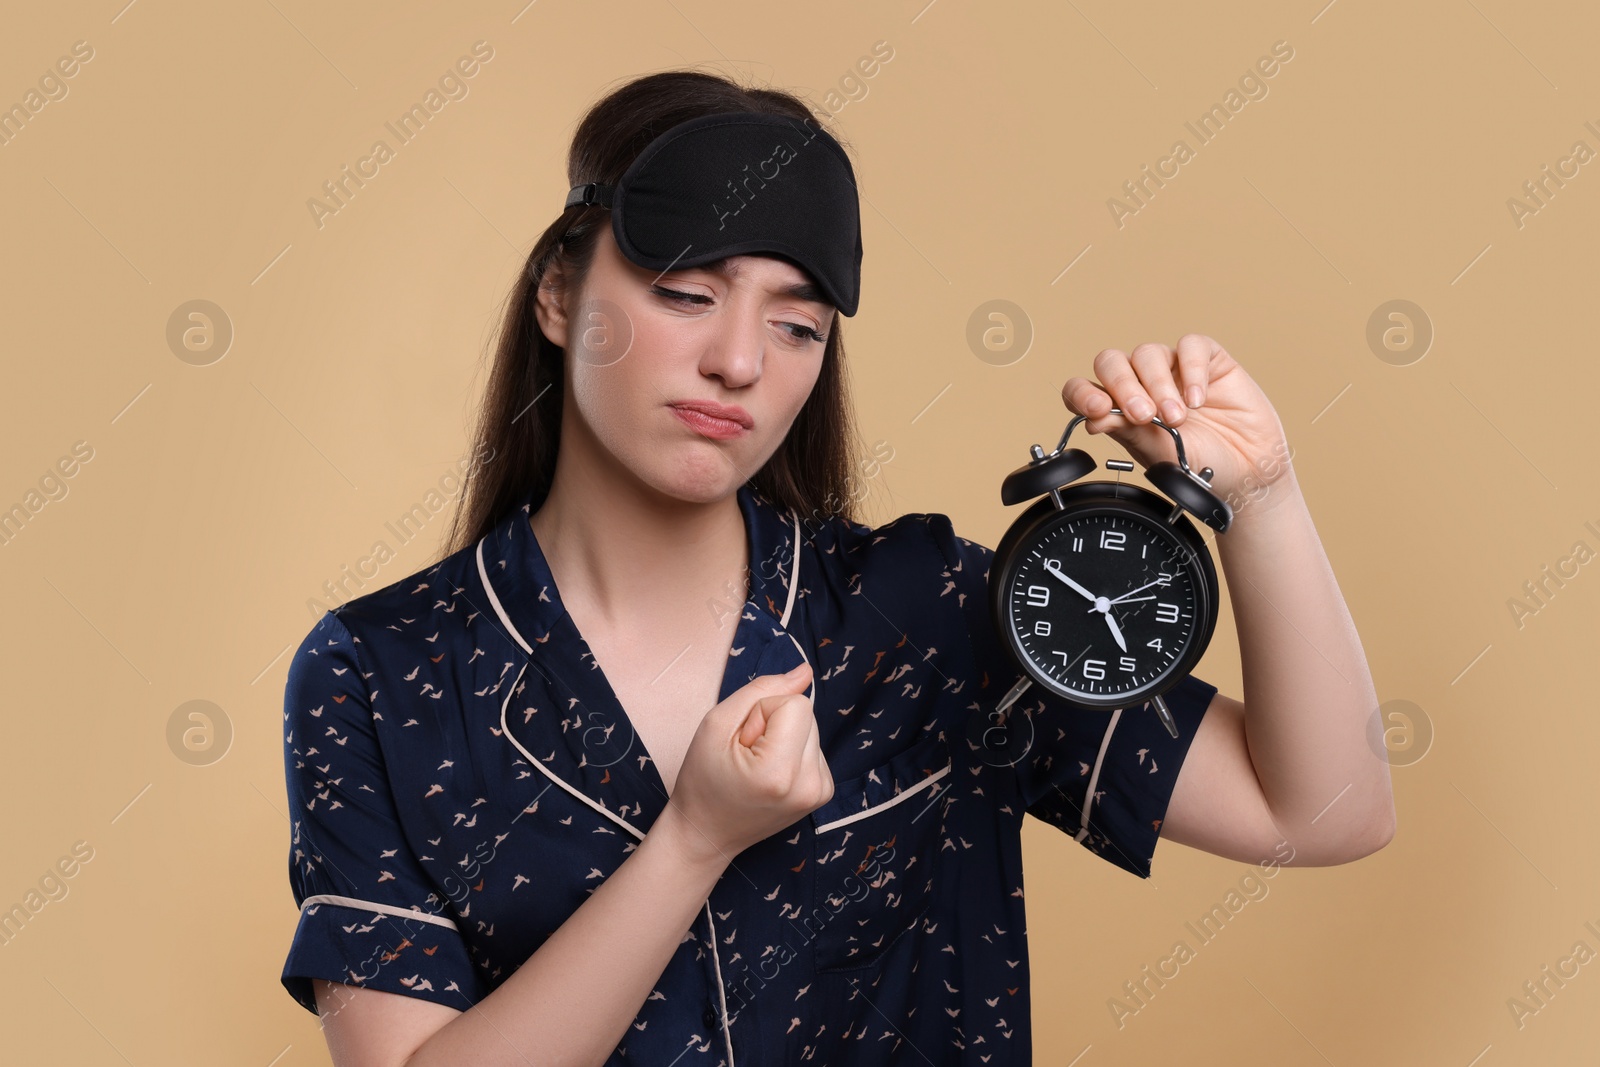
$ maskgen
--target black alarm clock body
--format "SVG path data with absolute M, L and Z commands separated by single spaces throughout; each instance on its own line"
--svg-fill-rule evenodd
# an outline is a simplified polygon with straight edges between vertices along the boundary
M 1137 706 L 1162 692 L 1196 666 L 1212 636 L 1218 613 L 1216 569 L 1196 526 L 1162 497 L 1132 484 L 1101 481 L 1068 486 L 1033 503 L 1007 530 L 996 549 L 990 576 L 990 616 L 1012 655 L 1038 683 L 1074 703 L 1091 709 Z
M 1173 738 L 1179 729 L 1161 695 L 1187 675 L 1203 655 L 1214 631 L 1220 596 L 1218 576 L 1203 536 L 1183 512 L 1193 514 L 1221 535 L 1232 522 L 1232 508 L 1209 489 L 1212 469 L 1191 470 L 1180 434 L 1156 416 L 1153 423 L 1173 436 L 1178 462 L 1156 462 L 1146 470 L 1147 479 L 1166 495 L 1118 481 L 1077 482 L 1098 465 L 1085 451 L 1065 447 L 1073 430 L 1086 416 L 1075 416 L 1051 454 L 1033 444 L 1030 462 L 1006 476 L 1001 499 L 1007 506 L 1038 498 L 1009 526 L 995 550 L 989 575 L 990 613 L 1002 644 L 1024 674 L 992 711 L 997 723 L 1029 686 L 1036 684 L 1085 709 L 1125 708 L 1149 702 Z M 1003 729 L 985 728 L 985 746 L 1002 748 Z M 1132 462 L 1108 459 L 1108 468 L 1131 472 Z

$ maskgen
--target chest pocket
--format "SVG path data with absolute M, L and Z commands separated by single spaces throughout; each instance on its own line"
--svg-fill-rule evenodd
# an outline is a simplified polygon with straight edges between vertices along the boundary
M 935 733 L 862 775 L 836 783 L 833 798 L 811 814 L 816 870 L 813 907 L 815 968 L 821 972 L 859 969 L 873 964 L 907 931 L 919 923 L 932 900 L 944 831 L 945 796 L 951 784 L 952 765 L 948 743 Z

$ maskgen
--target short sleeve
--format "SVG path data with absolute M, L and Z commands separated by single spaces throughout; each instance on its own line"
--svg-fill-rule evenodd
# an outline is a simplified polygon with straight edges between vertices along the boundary
M 484 981 L 472 963 L 449 900 L 436 891 L 403 834 L 375 729 L 375 694 L 369 694 L 358 651 L 358 641 L 335 614 L 327 611 L 299 646 L 289 667 L 284 706 L 284 758 L 291 827 L 289 880 L 300 915 L 280 980 L 303 1007 L 318 1012 L 311 979 L 318 978 L 435 1001 L 463 1011 L 486 994 Z
M 1027 813 L 1065 832 L 1096 855 L 1140 877 L 1149 877 L 1154 850 L 1180 768 L 1217 687 L 1189 674 L 1163 695 L 1180 733 L 1173 739 L 1148 703 L 1117 710 L 1082 709 L 1035 684 L 1012 707 L 1031 722 L 1032 742 L 1014 766 L 1018 795 Z M 975 702 L 982 711 L 990 711 L 1023 675 L 1001 643 L 990 611 L 988 582 L 993 550 L 955 535 L 947 516 L 930 515 L 928 527 L 947 564 L 946 588 L 953 592 L 967 623 L 977 676 Z

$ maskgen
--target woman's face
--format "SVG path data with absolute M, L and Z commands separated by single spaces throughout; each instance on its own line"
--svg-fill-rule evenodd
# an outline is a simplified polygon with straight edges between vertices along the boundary
M 578 420 L 563 436 L 563 449 L 573 444 L 593 451 L 581 463 L 617 464 L 660 492 L 684 500 L 707 502 L 725 497 L 751 477 L 778 448 L 817 380 L 834 310 L 804 271 L 788 261 L 765 255 L 737 255 L 700 267 L 659 272 L 637 266 L 621 254 L 608 225 L 599 235 L 594 261 L 579 294 L 540 290 L 538 317 L 546 337 L 566 351 L 566 373 L 571 399 L 563 421 Z M 684 406 L 699 403 L 732 408 L 735 421 L 684 414 Z

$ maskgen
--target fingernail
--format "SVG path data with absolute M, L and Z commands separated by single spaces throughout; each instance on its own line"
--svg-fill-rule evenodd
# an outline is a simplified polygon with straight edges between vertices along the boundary
M 1192 385 L 1188 387 L 1186 394 L 1188 406 L 1191 408 L 1199 408 L 1203 402 L 1203 395 L 1199 386 Z
M 807 663 L 803 662 L 785 673 L 787 677 L 796 677 L 807 665 Z
M 1178 421 L 1183 416 L 1183 407 L 1175 400 L 1169 399 L 1163 402 L 1163 416 L 1169 423 Z
M 1128 408 L 1130 414 L 1137 419 L 1145 419 L 1154 413 L 1149 401 L 1142 397 L 1135 397 L 1129 401 Z

